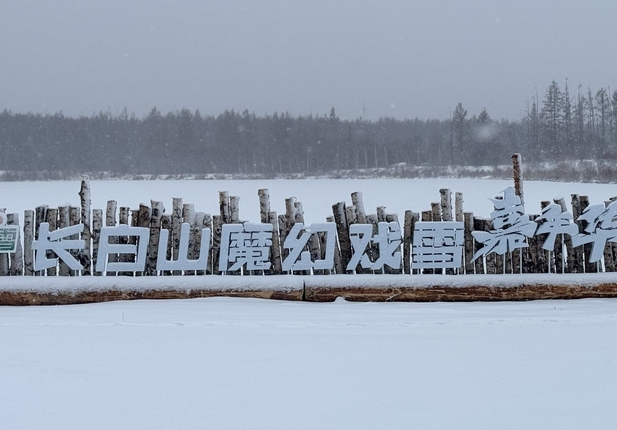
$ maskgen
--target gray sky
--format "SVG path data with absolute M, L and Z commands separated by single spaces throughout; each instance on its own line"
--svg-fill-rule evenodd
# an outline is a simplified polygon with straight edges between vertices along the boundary
M 359 118 L 366 106 L 366 118 L 447 118 L 458 101 L 473 115 L 485 106 L 492 117 L 519 120 L 537 86 L 541 95 L 554 78 L 564 87 L 566 77 L 573 91 L 580 84 L 595 91 L 601 87 L 617 89 L 617 57 L 615 53 L 617 0 L 410 0 L 406 1 L 384 0 L 237 0 L 137 1 L 123 0 L 0 0 L 0 111 L 51 113 L 61 110 L 71 116 L 102 111 L 120 112 L 124 107 L 142 117 L 154 106 L 165 112 L 186 107 L 200 110 L 202 114 L 217 114 L 226 109 L 254 111 L 258 115 L 288 110 L 292 115 L 327 114 L 333 105 L 341 118 Z

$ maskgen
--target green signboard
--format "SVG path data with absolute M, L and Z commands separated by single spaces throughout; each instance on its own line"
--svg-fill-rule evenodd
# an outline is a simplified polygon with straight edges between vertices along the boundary
M 0 253 L 14 253 L 16 249 L 17 243 L 19 236 L 19 230 L 18 226 L 0 226 Z

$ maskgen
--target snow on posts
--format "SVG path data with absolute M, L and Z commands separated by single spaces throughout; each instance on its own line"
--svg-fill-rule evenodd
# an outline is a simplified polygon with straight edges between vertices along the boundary
M 157 276 L 157 260 L 159 247 L 160 245 L 159 240 L 161 229 L 161 217 L 165 209 L 162 202 L 151 200 L 151 213 L 149 229 L 149 239 L 147 249 L 146 267 L 144 273 L 147 276 Z
M 80 262 L 84 269 L 82 271 L 82 275 L 90 276 L 92 273 L 91 243 L 92 239 L 91 226 L 91 198 L 89 178 L 87 176 L 83 176 L 81 182 L 81 186 L 79 194 L 81 205 L 81 220 L 84 225 L 84 229 L 81 236 L 85 243 L 85 248 L 80 254 Z
M 332 206 L 335 224 L 336 224 L 341 256 L 341 262 L 342 268 L 345 268 L 346 272 L 350 272 L 347 270 L 352 254 L 351 242 L 350 240 L 349 229 L 346 218 L 346 206 L 344 202 L 340 202 Z
M 180 235 L 182 220 L 182 216 L 183 198 L 173 198 L 172 201 L 172 252 L 172 256 L 174 261 L 178 259 L 179 246 L 180 240 Z M 183 271 L 177 270 L 173 272 L 173 275 L 181 275 Z
M 20 239 L 18 240 L 16 246 L 15 252 L 10 255 L 10 264 L 9 275 L 14 276 L 19 276 L 23 274 L 23 251 Z M 19 216 L 16 212 L 11 214 L 7 214 L 7 225 L 14 226 L 19 226 Z
M 49 225 L 49 231 L 52 232 L 57 229 L 58 217 L 58 209 L 54 208 L 49 208 L 47 212 L 47 222 Z M 56 276 L 57 272 L 57 268 L 55 266 L 47 269 L 47 276 Z M 53 257 L 51 249 L 47 254 L 48 259 Z
M 97 271 L 96 268 L 98 257 L 99 244 L 100 240 L 101 229 L 103 226 L 103 211 L 100 209 L 94 209 L 92 212 L 92 252 L 93 272 L 94 276 L 101 276 L 102 272 Z
M 34 276 L 33 262 L 34 264 L 33 256 L 32 245 L 34 234 L 35 215 L 33 210 L 26 210 L 24 213 L 24 225 L 23 229 L 24 235 L 24 276 Z

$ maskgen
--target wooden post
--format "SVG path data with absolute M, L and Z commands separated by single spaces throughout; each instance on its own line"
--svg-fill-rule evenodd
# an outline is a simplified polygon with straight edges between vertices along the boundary
M 472 232 L 474 228 L 474 218 L 473 213 L 469 212 L 464 212 L 464 263 L 464 272 L 460 273 L 471 274 L 475 274 L 475 266 L 472 261 L 474 254 L 474 239 L 472 235 Z
M 148 205 L 144 204 L 140 204 L 138 213 L 137 222 L 137 227 L 150 228 L 152 213 L 152 209 Z M 138 247 L 149 247 L 149 241 L 145 243 L 140 243 L 136 242 Z M 146 274 L 144 269 L 144 271 L 136 271 L 134 276 L 143 276 Z M 143 268 L 146 269 L 146 267 Z
M 362 224 L 367 224 L 367 219 L 365 209 L 363 202 L 363 197 L 361 192 L 353 192 L 351 195 L 352 203 L 356 210 L 357 219 L 357 223 Z
M 119 212 L 119 225 L 128 225 L 129 221 L 130 207 L 120 207 Z M 119 262 L 130 262 L 130 256 L 127 254 L 120 254 L 118 258 Z M 119 236 L 118 239 L 118 243 L 124 245 L 129 243 L 129 236 Z M 133 276 L 133 272 L 118 272 L 117 274 L 120 276 Z
M 220 191 L 219 194 L 219 202 L 221 222 L 223 224 L 229 224 L 231 221 L 229 205 L 229 193 L 226 191 Z
M 72 226 L 79 225 L 81 220 L 80 219 L 80 211 L 81 213 L 80 207 L 71 206 L 69 209 L 69 225 Z M 80 259 L 80 250 L 72 250 L 71 254 L 78 262 Z M 69 272 L 70 276 L 79 276 L 81 271 L 70 270 Z M 69 236 L 69 240 L 78 240 L 80 236 L 79 234 L 74 235 Z
M 272 224 L 273 228 L 272 238 L 271 255 L 272 267 L 271 272 L 275 274 L 282 274 L 281 245 L 280 237 L 279 232 L 277 212 L 271 210 L 268 214 L 268 221 Z
M 101 230 L 103 223 L 103 211 L 100 209 L 94 209 L 92 212 L 92 240 L 93 244 L 92 249 L 92 260 L 93 266 L 95 269 L 98 259 L 98 254 L 100 242 Z M 94 276 L 101 276 L 103 272 L 94 271 Z
M 87 176 L 83 176 L 81 182 L 81 188 L 79 194 L 81 205 L 81 219 L 83 226 L 83 232 L 80 234 L 85 243 L 85 247 L 80 253 L 80 263 L 83 267 L 82 271 L 82 275 L 89 276 L 92 274 L 91 239 L 92 239 L 91 226 L 91 200 L 89 179 Z
M 487 257 L 480 257 L 474 261 L 474 270 L 476 274 L 484 274 L 489 272 L 485 271 L 485 267 L 484 260 Z M 485 231 L 485 219 L 480 218 L 476 217 L 473 217 L 473 231 Z M 474 241 L 474 249 L 473 254 L 477 253 L 483 246 L 479 241 Z
M 212 218 L 213 233 L 212 242 L 212 270 L 213 274 L 220 274 L 219 267 L 220 255 L 221 249 L 220 249 L 222 233 L 222 219 L 220 215 L 213 215 Z
M 463 194 L 459 192 L 455 192 L 455 220 L 458 222 L 464 222 L 464 205 Z
M 451 194 L 451 189 L 441 189 L 439 190 L 441 198 L 440 201 L 441 212 L 441 216 L 443 221 L 453 221 L 452 207 Z
M 67 206 L 58 207 L 58 228 L 60 229 L 68 227 L 70 224 L 70 208 Z M 61 276 L 70 276 L 70 269 L 64 261 L 60 260 L 59 263 L 58 274 Z
M 261 223 L 269 223 L 269 215 L 271 211 L 270 204 L 270 195 L 268 189 L 258 189 L 258 193 L 260 208 L 260 217 Z
M 521 198 L 521 204 L 525 205 L 524 201 L 523 182 L 523 174 L 522 157 L 520 153 L 516 153 L 511 156 L 513 167 L 513 178 L 514 182 L 515 194 Z
M 352 252 L 349 230 L 346 218 L 346 206 L 344 202 L 340 202 L 332 206 L 334 218 L 337 228 L 338 239 L 341 253 L 341 261 L 342 269 L 347 273 L 347 267 L 351 258 Z
M 239 203 L 240 197 L 238 196 L 232 196 L 229 198 L 229 202 L 230 222 L 234 224 L 239 224 L 240 222 L 239 209 Z
M 105 217 L 105 227 L 112 227 L 116 226 L 116 219 L 117 203 L 114 199 L 107 202 Z M 108 262 L 118 262 L 118 254 L 110 254 L 108 257 Z M 109 238 L 109 243 L 114 244 L 118 244 L 118 238 L 113 236 Z M 106 271 L 106 276 L 115 276 L 118 274 L 115 272 Z
M 9 275 L 14 276 L 19 276 L 23 275 L 24 270 L 23 251 L 21 240 L 18 240 L 16 246 L 15 252 L 10 255 L 10 266 Z M 16 212 L 11 214 L 7 214 L 7 225 L 19 226 L 19 216 Z
M 172 211 L 172 250 L 173 260 L 176 261 L 178 260 L 178 253 L 180 240 L 180 236 L 182 220 L 182 214 L 183 202 L 182 198 L 173 198 Z M 172 275 L 181 275 L 183 271 L 179 270 L 174 270 Z
M 608 241 L 605 245 L 603 253 L 604 263 L 604 272 L 613 272 L 615 268 L 615 264 L 614 260 L 612 244 Z M 607 206 L 610 205 L 611 201 L 605 201 L 605 207 L 609 207 Z M 601 271 L 601 266 L 602 265 L 598 264 L 598 271 Z
M 46 221 L 47 215 L 48 205 L 43 205 L 35 208 L 35 227 L 34 236 L 36 240 L 39 240 L 39 232 L 40 224 Z M 35 272 L 35 276 L 40 276 L 44 274 L 44 270 L 39 270 Z M 67 209 L 67 226 L 68 224 L 68 207 Z
M 149 241 L 147 251 L 145 275 L 150 276 L 156 276 L 157 272 L 156 268 L 158 256 L 158 246 L 160 237 L 161 223 L 161 217 L 164 211 L 164 207 L 163 202 L 151 200 L 151 214 L 149 226 L 150 230 Z
M 5 253 L 1 253 L 0 256 L 0 276 L 8 276 L 10 271 L 9 262 L 9 255 Z M 0 213 L 5 213 L 6 209 L 4 208 L 0 208 Z
M 24 215 L 24 225 L 23 229 L 24 235 L 24 276 L 34 276 L 34 266 L 32 244 L 34 236 L 35 218 L 35 212 L 32 210 L 25 210 Z
M 574 255 L 572 245 L 572 239 L 570 235 L 562 234 L 558 234 L 555 247 L 555 257 L 557 264 L 557 273 L 570 273 L 572 270 Z M 565 200 L 563 197 L 558 197 L 553 200 L 555 203 L 560 205 L 562 213 L 567 211 Z M 559 264 L 561 264 L 561 271 L 559 265 Z
M 204 252 L 208 252 L 206 274 L 213 274 L 212 265 L 212 247 L 213 235 L 212 237 L 213 225 L 212 218 L 211 214 L 204 214 L 204 222 L 203 224 L 204 228 L 209 228 L 210 232 L 209 248 Z
M 54 208 L 49 208 L 47 212 L 47 219 L 46 221 L 49 225 L 49 231 L 51 232 L 57 230 L 58 214 L 58 209 Z M 47 276 L 56 276 L 57 272 L 57 267 L 52 267 L 47 269 Z M 47 251 L 47 258 L 54 258 L 53 251 Z
M 172 260 L 173 244 L 172 218 L 172 216 L 168 214 L 161 214 L 161 230 L 168 230 L 168 242 L 165 244 L 166 260 Z M 161 272 L 161 275 L 168 276 L 172 275 L 172 271 L 167 270 Z
M 342 264 L 341 254 L 339 244 L 337 240 L 335 244 L 334 261 L 334 269 L 335 273 L 340 274 L 345 273 L 345 271 Z M 335 220 L 334 216 L 330 216 L 326 218 L 327 222 L 335 222 Z
M 183 223 L 188 223 L 191 227 L 189 236 L 187 256 L 190 260 L 196 259 L 194 251 L 195 249 L 195 230 L 196 216 L 194 204 L 190 204 L 184 203 L 182 211 L 182 219 Z M 183 275 L 195 275 L 195 271 L 191 270 L 185 270 Z
M 402 265 L 402 260 L 399 265 L 399 268 L 394 268 L 387 265 L 384 265 L 384 273 L 389 274 L 399 274 L 403 273 L 401 263 Z M 400 228 L 400 223 L 399 223 L 398 214 L 386 214 L 386 222 L 391 223 L 395 223 L 399 224 L 399 228 Z M 399 244 L 399 248 L 402 252 L 402 241 L 400 246 Z M 404 231 L 401 231 L 401 236 L 403 236 Z
M 598 268 L 600 265 L 596 262 L 591 263 L 589 261 L 591 254 L 592 248 L 592 244 L 588 243 L 583 246 L 584 253 L 585 259 L 585 273 L 594 273 L 598 272 Z M 589 205 L 589 200 L 588 196 L 580 196 L 580 210 L 582 214 Z M 583 220 L 581 223 L 582 230 L 585 228 L 587 223 Z
M 584 263 L 585 259 L 584 246 L 578 246 L 573 249 L 573 260 L 572 273 L 585 273 L 585 268 Z M 579 230 L 579 233 L 582 233 L 584 228 L 583 221 L 578 219 L 582 212 L 581 207 L 580 196 L 577 194 L 571 194 L 571 199 L 572 213 L 574 220 L 578 226 Z
M 403 272 L 406 274 L 411 274 L 411 258 L 413 235 L 414 224 L 413 213 L 411 210 L 406 210 L 404 216 L 403 239 Z
M 205 212 L 195 212 L 195 218 L 193 231 L 194 241 L 193 253 L 195 259 L 199 259 L 202 252 L 208 252 L 208 249 L 202 250 L 201 247 L 202 231 L 204 226 L 205 218 Z M 199 270 L 195 271 L 195 275 L 204 275 L 205 273 L 206 267 L 204 267 L 203 270 Z

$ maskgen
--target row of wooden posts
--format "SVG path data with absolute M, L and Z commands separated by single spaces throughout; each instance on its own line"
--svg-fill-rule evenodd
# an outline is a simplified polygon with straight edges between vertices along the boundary
M 164 213 L 163 202 L 152 201 L 150 206 L 142 204 L 138 209 L 117 206 L 116 201 L 108 201 L 106 210 L 90 209 L 90 192 L 88 180 L 83 179 L 80 193 L 81 207 L 66 206 L 57 208 L 42 206 L 24 212 L 23 245 L 19 244 L 17 252 L 12 254 L 0 254 L 0 275 L 53 276 L 102 275 L 93 270 L 97 257 L 101 227 L 122 224 L 150 228 L 146 266 L 143 272 L 106 273 L 107 276 L 122 275 L 130 276 L 219 274 L 218 265 L 222 224 L 240 224 L 239 197 L 219 192 L 220 214 L 214 215 L 196 212 L 193 204 L 186 204 L 179 198 L 173 198 L 171 214 Z M 605 248 L 603 264 L 588 263 L 592 245 L 573 247 L 570 235 L 558 235 L 554 253 L 542 249 L 543 237 L 528 238 L 528 248 L 513 251 L 501 256 L 493 253 L 472 262 L 473 256 L 483 245 L 473 240 L 472 231 L 490 231 L 493 227 L 490 219 L 480 218 L 463 210 L 463 195 L 456 192 L 453 207 L 451 190 L 440 189 L 440 202 L 431 203 L 431 210 L 419 212 L 405 211 L 402 229 L 402 263 L 399 269 L 384 266 L 383 273 L 418 274 L 411 261 L 414 225 L 418 221 L 459 221 L 464 223 L 464 256 L 460 269 L 424 269 L 421 273 L 471 274 L 532 273 L 579 273 L 617 270 L 617 243 L 608 243 Z M 58 266 L 42 271 L 34 271 L 32 244 L 33 239 L 38 239 L 39 225 L 46 221 L 51 231 L 80 223 L 85 225 L 81 237 L 85 242 L 85 250 L 73 252 L 84 268 L 80 271 L 73 271 L 60 260 Z M 360 191 L 351 194 L 351 205 L 341 202 L 333 205 L 333 215 L 326 220 L 337 224 L 337 239 L 333 270 L 315 271 L 315 274 L 332 274 L 353 273 L 345 270 L 353 253 L 348 227 L 355 223 L 372 224 L 376 234 L 378 222 L 399 222 L 398 214 L 387 214 L 384 207 L 378 207 L 374 214 L 366 214 Z M 273 266 L 264 274 L 283 274 L 282 262 L 287 255 L 282 246 L 294 223 L 304 223 L 302 203 L 293 198 L 285 199 L 285 214 L 278 214 L 271 210 L 268 189 L 258 190 L 260 206 L 260 222 L 274 225 L 270 260 Z M 161 229 L 170 230 L 167 258 L 176 260 L 178 256 L 180 227 L 183 222 L 191 224 L 191 239 L 189 243 L 189 259 L 196 259 L 202 251 L 210 254 L 204 271 L 181 271 L 157 272 L 156 267 L 158 244 Z M 325 233 L 312 235 L 307 247 L 314 261 L 325 257 Z M 590 202 L 586 196 L 572 195 L 572 210 L 575 221 Z M 210 250 L 200 250 L 200 235 L 204 227 L 211 229 Z M 110 261 L 132 261 L 129 253 L 110 256 Z M 18 214 L 7 214 L 8 224 L 19 225 Z M 117 237 L 119 244 L 135 243 L 136 237 Z M 367 251 L 372 259 L 378 258 L 379 247 L 373 247 Z M 382 273 L 357 267 L 354 273 Z M 566 211 L 566 202 L 562 198 L 554 201 Z M 584 222 L 579 220 L 579 231 L 583 232 Z M 542 202 L 543 208 L 551 202 Z M 533 221 L 539 215 L 531 215 Z

